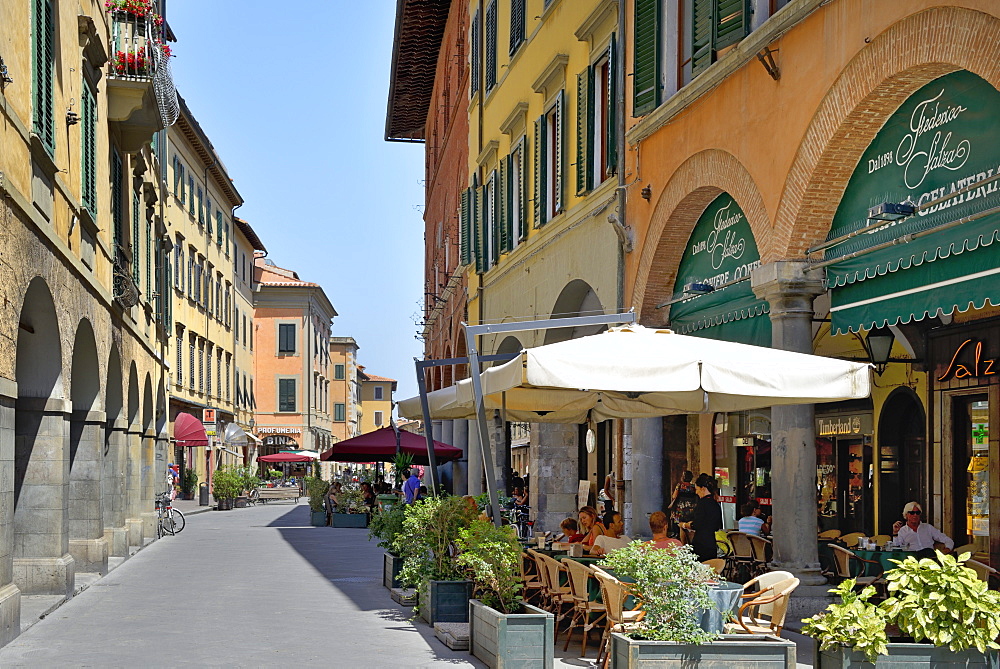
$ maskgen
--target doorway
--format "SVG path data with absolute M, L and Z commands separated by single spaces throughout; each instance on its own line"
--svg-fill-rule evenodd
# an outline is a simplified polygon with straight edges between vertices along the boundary
M 879 484 L 878 519 L 877 533 L 890 534 L 894 523 L 900 519 L 903 506 L 912 500 L 925 505 L 929 502 L 926 484 L 926 416 L 918 396 L 910 388 L 899 388 L 892 393 L 884 404 L 880 413 L 878 431 Z
M 990 552 L 989 485 L 989 423 L 990 411 L 988 394 L 952 396 L 952 429 L 954 464 L 952 471 L 954 497 L 952 525 L 956 544 L 973 543 L 977 552 Z

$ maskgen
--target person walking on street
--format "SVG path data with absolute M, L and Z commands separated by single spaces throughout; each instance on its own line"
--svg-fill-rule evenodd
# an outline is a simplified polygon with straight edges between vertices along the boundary
M 721 508 L 714 495 L 716 488 L 715 480 L 707 474 L 702 473 L 695 482 L 695 490 L 698 497 L 692 520 L 681 526 L 685 529 L 695 531 L 691 544 L 700 562 L 719 557 L 715 533 L 722 528 L 722 513 Z
M 413 469 L 406 469 L 403 474 L 408 478 L 403 485 L 404 503 L 411 504 L 418 500 L 421 483 Z

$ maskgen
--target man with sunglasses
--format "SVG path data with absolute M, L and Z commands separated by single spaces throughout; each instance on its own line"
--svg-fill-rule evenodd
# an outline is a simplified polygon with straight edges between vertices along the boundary
M 897 521 L 893 527 L 893 534 L 904 550 L 918 553 L 918 557 L 934 557 L 935 544 L 943 544 L 942 552 L 950 552 L 954 547 L 953 540 L 928 523 L 921 522 L 923 512 L 921 506 L 916 502 L 909 502 L 904 506 L 903 513 L 905 521 Z

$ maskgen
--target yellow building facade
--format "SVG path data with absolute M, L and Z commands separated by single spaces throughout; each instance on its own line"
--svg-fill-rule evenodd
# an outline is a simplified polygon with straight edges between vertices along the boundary
M 398 384 L 395 380 L 368 373 L 361 365 L 358 370 L 358 374 L 362 412 L 360 418 L 360 433 L 364 434 L 389 426 L 392 417 L 393 403 L 393 395 Z
M 360 380 L 357 359 L 358 343 L 351 337 L 335 337 L 330 337 L 330 363 L 333 371 L 330 386 L 330 398 L 332 405 L 332 418 L 331 437 L 334 442 L 342 441 L 361 434 L 360 422 L 361 416 L 361 403 Z

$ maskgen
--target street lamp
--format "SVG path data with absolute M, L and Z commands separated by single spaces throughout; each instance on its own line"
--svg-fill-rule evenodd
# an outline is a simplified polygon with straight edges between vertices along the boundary
M 865 348 L 871 362 L 875 368 L 877 374 L 881 375 L 885 370 L 889 361 L 891 351 L 894 340 L 894 334 L 888 327 L 881 327 L 870 330 L 865 336 L 863 340 Z

